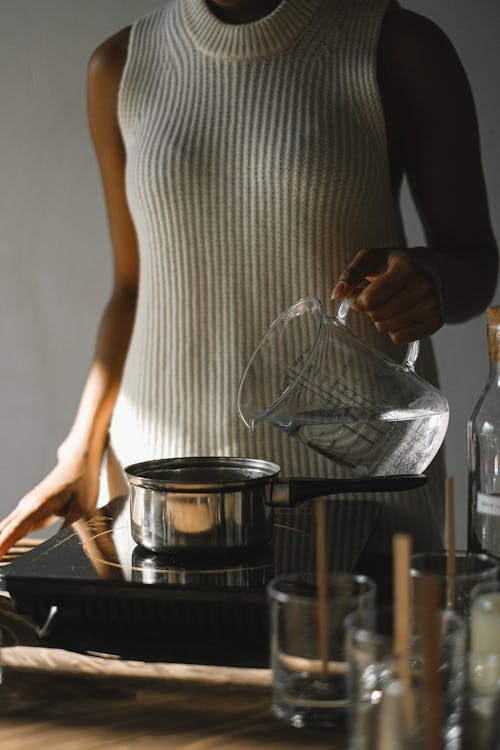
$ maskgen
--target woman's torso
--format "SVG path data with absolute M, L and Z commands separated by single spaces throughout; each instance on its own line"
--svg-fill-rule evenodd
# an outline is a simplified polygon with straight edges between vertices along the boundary
M 217 21 L 202 0 L 171 0 L 164 7 L 139 20 L 132 29 L 120 94 L 119 118 L 127 153 L 127 194 L 138 237 L 141 269 L 137 314 L 126 367 L 111 426 L 111 441 L 121 463 L 178 455 L 252 455 L 276 461 L 287 475 L 337 475 L 336 465 L 271 427 L 261 427 L 251 434 L 238 419 L 235 406 L 238 383 L 248 357 L 275 316 L 303 295 L 316 295 L 328 306 L 331 287 L 355 251 L 363 247 L 404 245 L 405 240 L 391 182 L 384 115 L 377 80 L 377 45 L 387 0 L 285 0 L 272 15 L 246 27 L 230 26 Z M 353 331 L 370 344 L 399 359 L 402 351 L 375 331 L 367 317 L 351 315 Z M 425 377 L 435 381 L 435 367 L 429 343 L 424 343 L 420 367 Z

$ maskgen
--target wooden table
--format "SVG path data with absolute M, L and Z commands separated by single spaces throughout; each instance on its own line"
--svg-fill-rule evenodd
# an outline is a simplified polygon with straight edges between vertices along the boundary
M 144 750 L 201 750 L 233 748 L 237 750 L 279 750 L 298 748 L 325 750 L 340 750 L 346 747 L 345 738 L 336 730 L 305 730 L 288 727 L 273 717 L 270 711 L 270 671 L 262 670 L 127 662 L 76 654 L 59 650 L 16 646 L 4 648 L 2 654 L 4 670 L 0 704 L 0 747 L 4 750 L 67 750 L 114 749 L 140 748 Z

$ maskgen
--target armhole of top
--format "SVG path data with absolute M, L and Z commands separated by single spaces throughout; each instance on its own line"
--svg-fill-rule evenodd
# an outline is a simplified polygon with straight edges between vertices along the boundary
M 131 71 L 133 67 L 133 50 L 135 42 L 135 38 L 141 19 L 137 19 L 132 25 L 130 31 L 127 46 L 127 50 L 125 62 L 122 72 L 118 92 L 117 112 L 118 122 L 123 137 L 124 135 L 125 107 L 123 99 L 124 97 L 124 92 L 127 86 L 128 81 L 131 77 Z
M 392 0 L 378 0 L 378 6 L 376 10 L 372 30 L 370 71 L 372 92 L 377 115 L 380 145 L 383 150 L 388 188 L 392 193 L 389 153 L 388 131 L 378 73 L 378 65 L 381 36 L 383 24 L 387 13 L 393 7 L 400 5 Z M 394 200 L 394 218 L 398 228 L 399 242 L 404 248 L 408 245 L 402 215 L 398 202 Z
M 387 13 L 393 4 L 393 0 L 382 0 L 379 4 L 375 15 L 371 40 L 371 49 L 370 74 L 372 77 L 372 88 L 377 101 L 377 106 L 381 122 L 382 134 L 388 157 L 387 127 L 384 110 L 378 75 L 378 65 L 381 36 L 383 24 Z

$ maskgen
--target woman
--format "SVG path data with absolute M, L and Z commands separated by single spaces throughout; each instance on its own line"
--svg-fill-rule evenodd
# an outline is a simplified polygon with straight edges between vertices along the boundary
M 247 433 L 235 414 L 236 386 L 247 358 L 272 319 L 302 295 L 314 294 L 326 301 L 330 296 L 355 297 L 353 327 L 368 342 L 395 357 L 401 357 L 398 344 L 424 338 L 419 366 L 424 377 L 435 381 L 434 359 L 428 338 L 445 322 L 463 321 L 483 311 L 493 294 L 497 271 L 497 251 L 489 219 L 473 101 L 462 66 L 446 36 L 429 21 L 386 0 L 169 0 L 164 6 L 108 39 L 93 53 L 88 70 L 88 106 L 90 127 L 104 182 L 114 254 L 114 290 L 101 322 L 95 356 L 72 429 L 58 451 L 56 467 L 18 505 L 0 525 L 0 556 L 22 535 L 62 515 L 68 524 L 96 505 L 104 456 L 110 485 L 101 489 L 104 500 L 123 491 L 122 465 L 143 459 L 189 454 L 252 455 L 277 461 L 285 474 L 331 475 L 340 472 L 336 466 L 273 429 Z M 437 459 L 428 471 L 430 483 L 417 497 L 383 498 L 385 539 L 395 529 L 411 529 L 418 548 L 433 548 L 441 542 L 443 468 Z M 406 248 L 397 198 L 406 174 L 425 228 L 427 248 Z M 363 279 L 371 283 L 358 294 Z

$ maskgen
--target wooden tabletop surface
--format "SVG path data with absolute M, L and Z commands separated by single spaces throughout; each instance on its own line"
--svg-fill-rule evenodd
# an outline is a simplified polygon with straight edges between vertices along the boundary
M 75 750 L 140 748 L 144 750 L 202 750 L 232 748 L 236 750 L 279 750 L 298 748 L 325 750 L 343 750 L 346 746 L 345 736 L 336 729 L 307 730 L 290 728 L 271 715 L 270 670 L 241 669 L 118 661 L 50 649 L 16 646 L 2 649 L 3 679 L 0 704 L 0 747 L 4 750 L 68 749 Z

